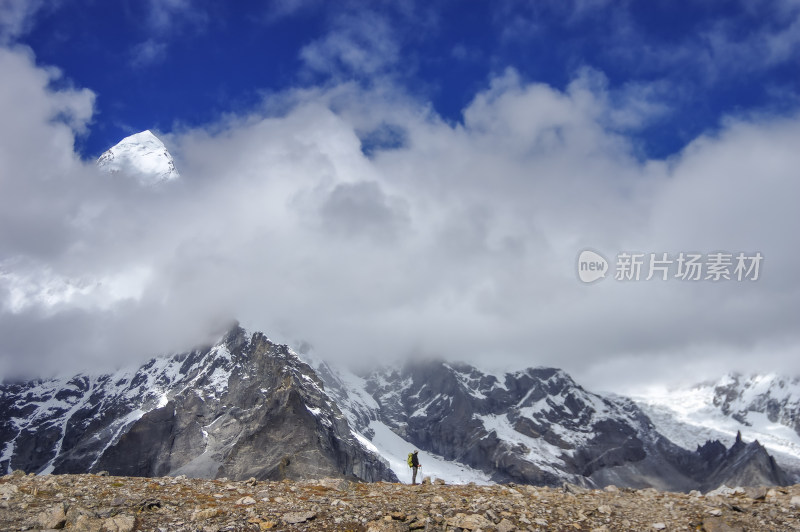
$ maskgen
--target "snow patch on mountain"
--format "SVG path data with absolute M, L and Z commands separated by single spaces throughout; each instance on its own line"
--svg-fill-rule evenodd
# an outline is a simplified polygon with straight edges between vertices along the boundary
M 357 438 L 364 444 L 370 446 L 378 455 L 387 460 L 391 469 L 401 481 L 410 483 L 411 477 L 411 470 L 407 464 L 408 453 L 415 450 L 415 446 L 398 435 L 382 422 L 373 420 L 369 425 L 370 431 L 374 433 L 371 441 L 358 434 Z M 432 453 L 420 450 L 418 456 L 421 466 L 418 482 L 424 476 L 439 478 L 450 484 L 466 484 L 471 482 L 482 485 L 492 484 L 488 475 L 458 462 L 450 461 Z
M 524 449 L 524 459 L 534 464 L 543 471 L 547 471 L 557 476 L 562 472 L 553 465 L 565 466 L 562 456 L 564 451 L 558 447 L 549 443 L 542 438 L 533 438 L 525 435 L 516 430 L 506 415 L 476 415 L 475 418 L 479 419 L 488 433 L 494 433 L 503 443 L 511 448 L 519 448 Z

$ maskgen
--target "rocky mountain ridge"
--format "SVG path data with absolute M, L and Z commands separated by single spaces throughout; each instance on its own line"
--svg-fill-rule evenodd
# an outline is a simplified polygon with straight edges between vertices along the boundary
M 185 473 L 195 477 L 266 478 L 276 479 L 327 476 L 356 477 L 367 481 L 396 479 L 380 458 L 369 452 L 354 438 L 338 408 L 323 391 L 313 371 L 285 346 L 274 344 L 261 333 L 248 334 L 236 326 L 215 346 L 164 358 L 153 359 L 140 368 L 99 376 L 79 376 L 69 379 L 0 385 L 0 468 L 45 473 L 80 473 L 103 470 L 122 475 L 153 476 Z

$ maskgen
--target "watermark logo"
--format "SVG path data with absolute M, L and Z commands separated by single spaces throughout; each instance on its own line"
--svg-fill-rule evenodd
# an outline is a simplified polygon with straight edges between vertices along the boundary
M 579 254 L 578 261 L 578 276 L 581 281 L 585 283 L 592 283 L 601 279 L 605 278 L 607 272 L 609 267 L 608 261 L 600 254 L 592 250 L 586 249 Z
M 621 252 L 616 255 L 613 279 L 617 281 L 650 281 L 654 279 L 660 281 L 674 280 L 691 282 L 704 281 L 718 282 L 725 281 L 755 281 L 759 279 L 763 256 L 760 252 L 746 253 L 714 252 L 706 254 L 691 252 L 668 253 L 664 252 L 652 253 Z M 577 265 L 579 279 L 586 284 L 606 278 L 610 263 L 601 255 L 595 251 L 586 249 L 579 253 Z

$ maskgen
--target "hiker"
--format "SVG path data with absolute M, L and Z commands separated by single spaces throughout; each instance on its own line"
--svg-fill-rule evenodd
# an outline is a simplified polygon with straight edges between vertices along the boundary
M 412 470 L 412 485 L 416 485 L 416 479 L 418 470 L 421 466 L 418 459 L 418 450 L 414 450 L 411 454 L 410 452 L 408 456 L 407 462 L 409 466 Z

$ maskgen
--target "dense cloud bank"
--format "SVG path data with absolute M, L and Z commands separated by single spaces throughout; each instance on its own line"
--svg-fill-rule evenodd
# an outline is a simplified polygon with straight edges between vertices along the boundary
M 800 223 L 796 200 L 800 195 L 800 117 L 752 116 L 728 121 L 665 161 L 641 158 L 628 131 L 658 110 L 610 97 L 601 72 L 585 69 L 563 90 L 522 80 L 512 68 L 492 78 L 463 111 L 463 123 L 444 121 L 427 105 L 385 81 L 369 87 L 343 82 L 316 89 L 291 90 L 265 97 L 263 106 L 248 114 L 229 116 L 203 128 L 178 128 L 163 137 L 183 177 L 157 186 L 141 186 L 137 180 L 103 173 L 75 153 L 74 139 L 92 125 L 94 93 L 54 82 L 59 73 L 35 65 L 31 50 L 19 47 L 0 49 L 0 191 L 0 373 L 7 378 L 113 366 L 210 340 L 236 319 L 283 342 L 309 344 L 322 356 L 351 361 L 433 356 L 462 359 L 493 368 L 544 365 L 560 366 L 595 388 L 625 387 L 643 382 L 715 375 L 731 369 L 797 372 L 800 287 L 795 269 L 800 257 L 792 232 Z M 585 286 L 576 276 L 576 257 L 583 248 L 596 249 L 612 261 L 619 252 L 759 252 L 764 256 L 758 281 L 615 281 L 613 277 Z

